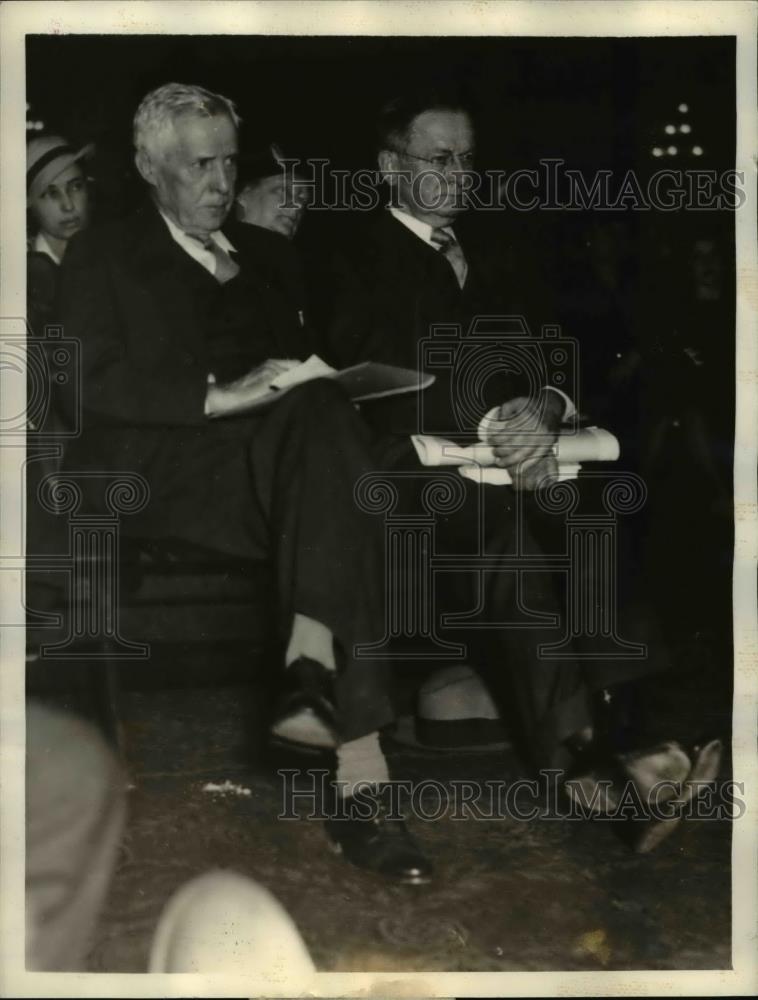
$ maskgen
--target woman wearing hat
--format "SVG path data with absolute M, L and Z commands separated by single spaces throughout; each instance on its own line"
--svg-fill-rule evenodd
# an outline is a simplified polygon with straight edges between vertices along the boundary
M 70 238 L 88 225 L 90 212 L 87 180 L 80 162 L 93 151 L 91 146 L 75 149 L 59 136 L 36 136 L 27 143 L 27 323 L 32 334 L 39 338 L 45 337 L 45 327 L 59 322 L 56 307 L 60 265 Z M 36 502 L 37 486 L 46 476 L 58 471 L 61 455 L 36 455 L 27 472 L 27 551 L 34 554 L 57 552 L 61 543 L 58 521 Z M 56 435 L 66 426 L 48 386 L 40 386 L 32 376 L 33 368 L 30 364 L 27 393 L 30 401 L 29 431 Z M 57 591 L 51 585 L 45 570 L 29 575 L 27 586 L 33 606 L 41 608 L 58 599 Z M 47 404 L 41 408 L 34 407 L 34 399 L 47 398 Z
M 308 202 L 308 189 L 306 185 L 297 183 L 297 176 L 287 171 L 281 150 L 274 144 L 262 151 L 240 158 L 238 172 L 237 216 L 240 221 L 276 232 L 291 240 L 296 234 L 301 223 L 304 210 Z
M 306 327 L 306 288 L 304 271 L 299 249 L 293 243 L 309 199 L 309 185 L 298 183 L 299 175 L 287 169 L 281 149 L 274 144 L 255 151 L 241 155 L 238 162 L 237 191 L 235 206 L 238 221 L 249 225 L 248 252 L 256 256 L 259 272 L 296 305 L 301 325 Z M 315 352 L 317 346 L 314 339 L 312 347 Z
M 57 289 L 58 270 L 70 238 L 89 224 L 89 196 L 86 177 L 80 162 L 94 150 L 91 144 L 77 150 L 59 136 L 38 136 L 27 142 L 27 172 L 26 176 L 28 225 L 27 288 L 27 318 L 33 332 L 40 337 L 46 324 L 54 322 L 53 312 Z

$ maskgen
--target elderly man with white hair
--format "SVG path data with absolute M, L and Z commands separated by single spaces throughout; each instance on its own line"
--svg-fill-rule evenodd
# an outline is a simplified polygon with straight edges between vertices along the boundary
M 359 478 L 372 468 L 367 430 L 346 395 L 332 382 L 320 379 L 295 387 L 261 409 L 255 406 L 264 385 L 286 366 L 280 359 L 303 359 L 311 352 L 301 313 L 259 268 L 264 239 L 270 267 L 276 266 L 280 236 L 227 220 L 234 199 L 239 118 L 231 101 L 199 87 L 171 83 L 145 96 L 134 118 L 135 163 L 151 197 L 131 218 L 73 238 L 64 262 L 61 317 L 68 335 L 81 340 L 83 431 L 66 455 L 69 469 L 139 473 L 150 487 L 147 508 L 124 521 L 124 529 L 142 538 L 179 539 L 218 553 L 271 564 L 276 588 L 279 633 L 290 690 L 277 721 L 281 736 L 297 735 L 304 721 L 337 744 L 337 779 L 346 793 L 339 813 L 349 818 L 327 825 L 334 844 L 354 863 L 408 883 L 428 882 L 431 867 L 403 825 L 381 805 L 379 792 L 389 776 L 377 732 L 392 720 L 386 663 L 356 658 L 355 647 L 380 639 L 383 628 L 380 524 L 356 505 L 353 491 Z M 376 805 L 369 818 L 344 808 L 359 781 L 374 790 Z

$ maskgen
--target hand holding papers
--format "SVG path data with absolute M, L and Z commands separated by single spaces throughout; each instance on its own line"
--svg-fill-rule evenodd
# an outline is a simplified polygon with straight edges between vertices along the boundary
M 462 446 L 443 438 L 420 435 L 412 435 L 412 441 L 422 464 L 426 466 L 451 465 L 459 467 L 460 474 L 478 482 L 505 485 L 513 483 L 509 470 L 496 466 L 492 447 L 482 442 L 467 446 Z M 573 433 L 561 433 L 553 448 L 558 464 L 558 481 L 576 478 L 583 462 L 592 461 L 616 461 L 620 455 L 619 443 L 613 434 L 601 428 L 587 427 Z
M 270 382 L 269 388 L 281 391 L 315 378 L 335 375 L 335 370 L 316 355 L 311 355 L 305 362 L 292 362 L 289 367 Z
M 317 378 L 328 378 L 337 382 L 355 403 L 424 389 L 434 381 L 436 376 L 381 363 L 367 362 L 339 371 L 331 367 L 316 355 L 311 355 L 305 362 L 288 359 L 270 359 L 240 379 L 223 387 L 209 381 L 205 412 L 210 417 L 227 416 L 255 410 L 271 404 L 283 394 L 298 385 Z
M 366 362 L 338 371 L 327 364 L 316 355 L 311 355 L 307 360 L 283 373 L 271 383 L 271 389 L 280 391 L 309 380 L 322 377 L 333 379 L 342 386 L 353 401 L 358 402 L 424 389 L 433 383 L 435 376 L 410 369 L 374 362 Z
M 257 407 L 271 394 L 270 387 L 272 381 L 300 362 L 286 359 L 270 359 L 252 369 L 238 380 L 222 385 L 218 384 L 214 375 L 209 374 L 205 402 L 205 416 L 213 418 L 236 415 Z

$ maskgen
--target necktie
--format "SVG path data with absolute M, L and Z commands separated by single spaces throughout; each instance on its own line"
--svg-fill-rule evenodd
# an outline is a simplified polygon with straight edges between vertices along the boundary
M 431 241 L 446 258 L 454 271 L 459 287 L 463 288 L 468 270 L 468 266 L 464 255 L 459 243 L 453 234 L 442 228 L 432 230 Z
M 227 251 L 222 249 L 214 240 L 210 239 L 204 245 L 205 249 L 213 254 L 216 264 L 214 273 L 217 280 L 222 284 L 224 284 L 236 276 L 240 270 L 239 266 Z
M 229 253 L 221 248 L 211 237 L 204 240 L 191 234 L 187 234 L 193 239 L 198 241 L 203 247 L 206 250 L 214 256 L 215 264 L 214 277 L 222 284 L 224 284 L 236 276 L 239 272 L 240 268 Z

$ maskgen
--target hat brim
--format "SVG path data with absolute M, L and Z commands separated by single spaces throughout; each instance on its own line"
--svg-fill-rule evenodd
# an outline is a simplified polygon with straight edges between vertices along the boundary
M 94 143 L 89 143 L 73 153 L 64 153 L 57 157 L 44 167 L 32 182 L 28 193 L 29 197 L 34 197 L 64 171 L 79 160 L 88 158 L 94 153 L 95 147 Z

